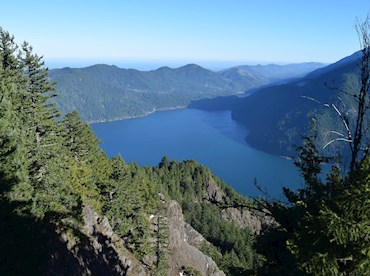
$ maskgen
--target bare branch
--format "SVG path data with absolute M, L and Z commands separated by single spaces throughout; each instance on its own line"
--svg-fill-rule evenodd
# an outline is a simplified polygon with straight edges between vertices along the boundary
M 314 98 L 302 95 L 301 97 L 315 102 L 321 105 L 322 103 L 315 99 Z
M 323 146 L 323 150 L 324 149 L 331 144 L 336 141 L 344 141 L 350 143 L 354 142 L 353 141 L 345 138 L 338 138 L 334 139 L 330 141 L 326 144 Z
M 331 133 L 336 134 L 343 137 L 345 135 L 337 131 L 328 131 L 328 133 Z
M 352 135 L 345 116 L 343 116 L 336 106 L 333 103 L 332 106 L 334 109 L 339 115 L 342 120 L 343 124 L 344 125 L 346 129 L 348 134 L 348 138 L 351 139 Z

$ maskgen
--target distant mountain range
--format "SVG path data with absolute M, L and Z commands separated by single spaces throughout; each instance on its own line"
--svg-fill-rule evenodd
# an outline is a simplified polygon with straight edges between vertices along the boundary
M 248 65 L 238 66 L 221 71 L 220 74 L 225 77 L 234 81 L 239 82 L 249 77 L 253 77 L 254 79 L 258 79 L 262 82 L 269 83 L 298 78 L 302 77 L 311 72 L 317 69 L 325 66 L 323 63 L 310 62 L 304 63 L 281 65 L 272 64 L 264 65 Z
M 156 70 L 148 71 L 140 71 L 132 69 L 124 69 L 114 66 L 102 65 L 96 65 L 84 68 L 66 68 L 50 70 L 50 78 L 56 82 L 56 91 L 60 96 L 55 100 L 59 108 L 65 113 L 76 109 L 85 121 L 104 121 L 135 117 L 146 115 L 154 111 L 184 107 L 196 100 L 232 95 L 252 90 L 270 84 L 275 81 L 281 81 L 287 78 L 298 77 L 325 65 L 317 63 L 303 63 L 287 65 L 273 65 L 239 66 L 216 72 L 211 71 L 194 64 L 190 64 L 179 68 L 162 67 Z
M 301 78 L 296 79 L 286 83 L 280 83 L 259 89 L 251 95 L 245 98 L 235 97 L 228 97 L 194 102 L 191 106 L 195 108 L 210 110 L 225 109 L 232 109 L 232 118 L 245 126 L 249 132 L 246 141 L 255 148 L 279 155 L 289 155 L 294 154 L 294 145 L 301 145 L 303 135 L 308 135 L 312 118 L 315 117 L 319 129 L 318 146 L 322 148 L 326 143 L 335 137 L 332 131 L 336 131 L 346 133 L 339 117 L 332 107 L 332 103 L 348 116 L 350 120 L 354 117 L 354 106 L 353 98 L 345 93 L 352 94 L 359 85 L 359 65 L 360 52 L 351 55 L 335 63 L 316 70 Z M 345 142 L 326 149 L 329 154 L 345 146 Z M 339 90 L 347 92 L 342 94 Z

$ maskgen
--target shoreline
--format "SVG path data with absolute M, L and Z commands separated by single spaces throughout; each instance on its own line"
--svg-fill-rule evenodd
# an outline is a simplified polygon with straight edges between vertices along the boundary
M 141 115 L 133 116 L 128 116 L 120 117 L 109 119 L 96 120 L 90 121 L 85 121 L 89 124 L 101 123 L 112 122 L 116 121 L 133 119 L 142 118 L 148 116 L 157 112 L 174 110 L 187 108 L 189 106 L 185 105 L 187 106 L 178 106 L 166 108 L 155 108 L 151 111 L 145 113 Z

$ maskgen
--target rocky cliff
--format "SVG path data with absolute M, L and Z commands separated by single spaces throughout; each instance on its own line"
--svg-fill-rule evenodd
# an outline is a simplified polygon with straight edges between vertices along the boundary
M 83 210 L 83 217 L 84 225 L 79 229 L 66 229 L 63 231 L 56 231 L 58 234 L 54 236 L 55 241 L 52 247 L 51 257 L 49 263 L 46 274 L 69 275 L 133 275 L 137 276 L 152 275 L 153 272 L 148 269 L 147 265 L 139 261 L 125 246 L 124 242 L 113 230 L 106 217 L 102 217 L 89 207 L 85 206 Z M 168 275 L 178 275 L 185 274 L 190 271 L 200 273 L 200 275 L 211 275 L 220 276 L 225 275 L 211 258 L 203 253 L 199 249 L 203 243 L 208 243 L 203 236 L 186 223 L 180 205 L 175 201 L 163 202 L 166 206 L 167 210 L 166 219 L 168 222 Z M 151 221 L 156 221 L 154 216 L 150 216 Z
M 170 264 L 169 275 L 174 276 L 185 270 L 196 271 L 202 275 L 213 275 L 218 276 L 225 275 L 217 266 L 215 262 L 208 256 L 202 253 L 199 249 L 203 243 L 207 242 L 201 234 L 200 234 L 184 221 L 184 219 L 180 205 L 175 201 L 171 200 L 167 205 L 167 213 L 169 224 L 169 266 Z
M 228 197 L 225 192 L 220 189 L 220 188 L 215 182 L 213 178 L 210 178 L 209 184 L 206 187 L 204 192 L 205 196 L 205 200 L 209 201 L 211 203 L 219 205 L 222 209 L 222 216 L 226 221 L 230 221 L 238 225 L 242 228 L 246 228 L 250 229 L 253 233 L 259 234 L 266 226 L 271 224 L 270 218 L 265 216 L 263 212 L 255 210 L 246 206 L 238 206 L 237 204 L 233 205 L 228 203 Z

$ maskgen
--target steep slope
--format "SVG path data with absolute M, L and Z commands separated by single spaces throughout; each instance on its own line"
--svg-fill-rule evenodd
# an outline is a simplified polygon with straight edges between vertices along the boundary
M 240 99 L 235 102 L 232 107 L 232 117 L 246 126 L 250 132 L 246 139 L 248 143 L 257 148 L 275 154 L 288 154 L 292 153 L 292 145 L 298 145 L 301 140 L 301 136 L 308 133 L 309 126 L 312 116 L 317 117 L 321 129 L 320 133 L 319 142 L 322 146 L 331 139 L 330 130 L 342 131 L 342 127 L 339 121 L 339 118 L 330 104 L 334 104 L 343 111 L 349 112 L 347 115 L 351 118 L 351 97 L 345 94 L 350 94 L 358 85 L 358 52 L 351 57 L 346 58 L 334 64 L 315 71 L 302 78 L 287 84 L 276 85 L 260 89 L 258 92 L 246 98 Z
M 226 274 L 220 270 L 214 260 L 205 254 L 200 250 L 203 243 L 208 243 L 202 235 L 185 222 L 181 207 L 176 201 L 171 201 L 167 203 L 167 215 L 169 222 L 169 264 L 170 268 L 167 275 L 176 276 L 187 270 L 196 271 L 202 275 L 208 275 L 223 276 Z

